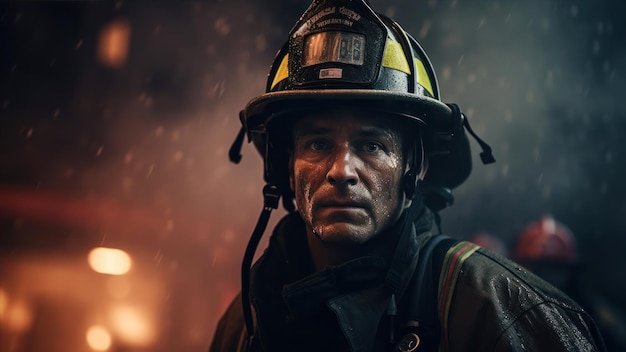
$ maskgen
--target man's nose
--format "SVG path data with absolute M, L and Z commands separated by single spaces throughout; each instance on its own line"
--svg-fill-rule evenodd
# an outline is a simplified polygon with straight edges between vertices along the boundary
M 356 185 L 359 180 L 357 172 L 357 167 L 358 159 L 352 152 L 349 146 L 343 145 L 336 149 L 332 156 L 332 164 L 326 176 L 328 183 L 335 185 Z

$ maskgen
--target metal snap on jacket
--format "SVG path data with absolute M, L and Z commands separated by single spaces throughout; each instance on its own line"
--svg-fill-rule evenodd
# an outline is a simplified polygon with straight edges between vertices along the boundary
M 421 341 L 420 337 L 415 333 L 407 333 L 400 339 L 396 345 L 396 350 L 399 352 L 409 352 L 416 351 L 420 345 Z

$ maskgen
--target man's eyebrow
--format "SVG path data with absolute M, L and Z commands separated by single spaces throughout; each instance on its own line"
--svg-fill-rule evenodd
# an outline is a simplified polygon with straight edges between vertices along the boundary
M 305 136 L 318 135 L 327 134 L 331 132 L 332 130 L 331 128 L 327 127 L 311 125 L 305 125 L 295 129 L 294 132 L 296 136 Z
M 395 130 L 385 126 L 379 125 L 373 126 L 365 126 L 361 128 L 358 132 L 359 136 L 370 137 L 380 137 L 393 138 L 397 138 L 398 134 Z

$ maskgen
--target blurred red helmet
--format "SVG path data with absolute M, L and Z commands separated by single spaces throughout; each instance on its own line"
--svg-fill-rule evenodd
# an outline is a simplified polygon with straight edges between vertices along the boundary
M 547 215 L 537 221 L 532 222 L 524 229 L 520 236 L 515 249 L 514 259 L 520 263 L 542 261 L 551 261 L 572 264 L 576 263 L 578 259 L 577 250 L 574 236 L 568 227 L 557 221 L 551 215 Z

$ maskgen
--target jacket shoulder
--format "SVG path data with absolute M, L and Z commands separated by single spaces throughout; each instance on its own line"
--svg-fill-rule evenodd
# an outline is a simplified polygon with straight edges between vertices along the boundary
M 532 350 L 570 350 L 603 351 L 603 345 L 594 322 L 586 312 L 573 300 L 564 293 L 516 263 L 500 255 L 473 245 L 471 251 L 461 261 L 453 262 L 443 266 L 440 287 L 448 290 L 447 305 L 442 305 L 445 325 L 446 340 L 455 345 L 471 343 L 479 350 L 514 350 L 528 348 Z M 453 246 L 448 253 L 455 254 Z M 443 273 L 447 270 L 448 275 L 444 278 Z
M 480 283 L 492 286 L 496 290 L 501 290 L 507 287 L 512 289 L 516 289 L 519 295 L 509 292 L 512 298 L 516 298 L 520 310 L 526 310 L 537 304 L 547 302 L 557 305 L 569 310 L 584 312 L 580 305 L 563 292 L 517 263 L 496 253 L 490 251 L 479 247 L 463 264 L 462 277 L 469 282 Z
M 245 323 L 243 315 L 241 296 L 240 292 L 233 300 L 224 314 L 219 321 L 208 352 L 217 352 L 240 351 L 243 349 L 246 333 Z

